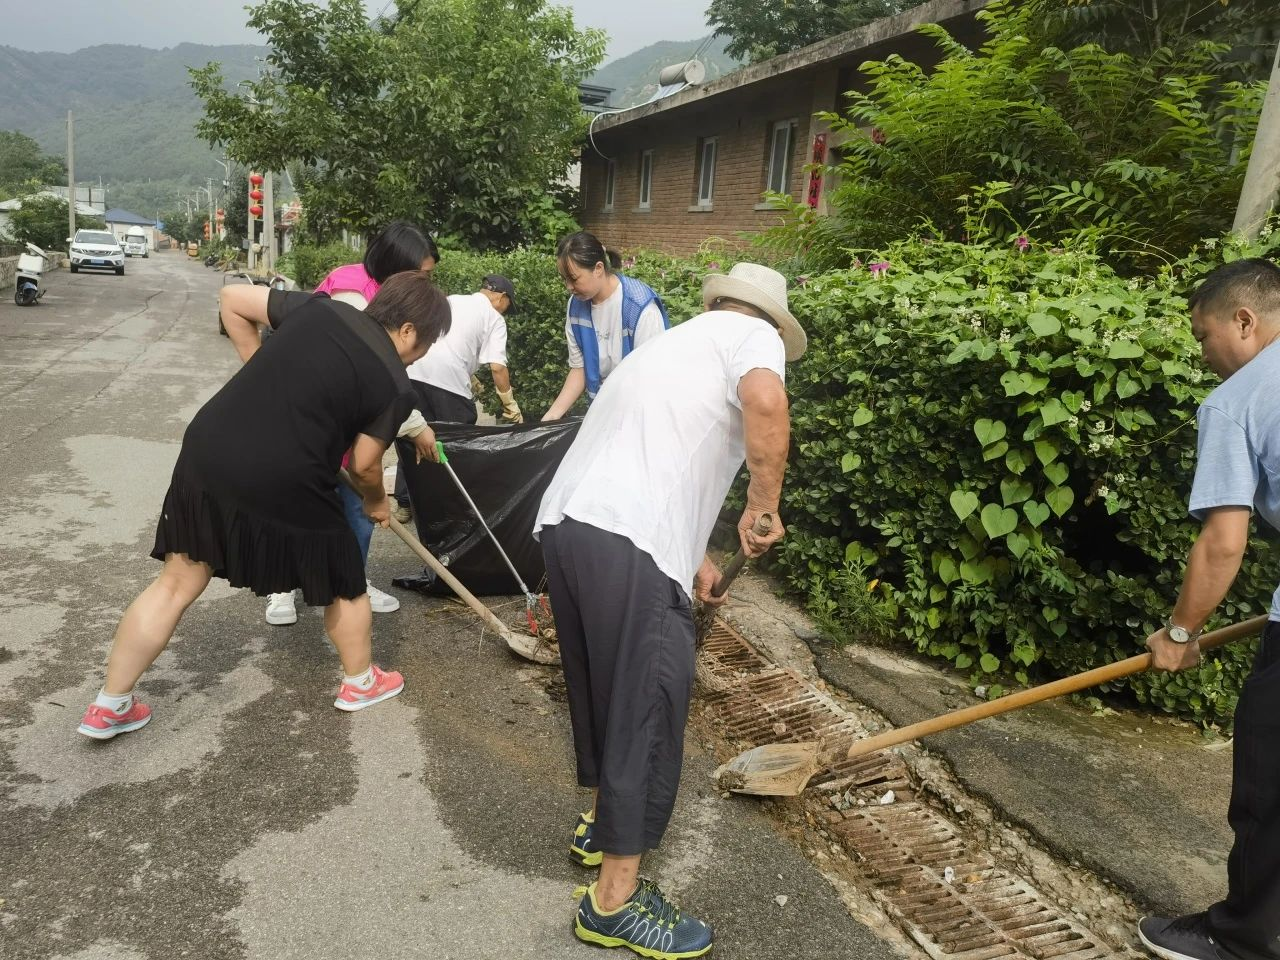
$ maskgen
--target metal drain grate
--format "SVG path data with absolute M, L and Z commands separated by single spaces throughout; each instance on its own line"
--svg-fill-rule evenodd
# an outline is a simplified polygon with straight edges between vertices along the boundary
M 811 790 L 839 793 L 864 805 L 826 812 L 827 827 L 875 888 L 881 904 L 933 958 L 952 960 L 995 960 L 999 958 L 1033 958 L 1037 960 L 1089 960 L 1126 955 L 1107 946 L 1098 937 L 1048 903 L 1030 884 L 1002 869 L 985 853 L 974 851 L 941 814 L 917 800 L 908 768 L 899 756 L 888 752 L 834 764 L 811 780 Z M 857 721 L 830 698 L 793 672 L 773 665 L 731 627 L 718 620 L 699 653 L 699 675 L 711 678 L 704 699 L 706 711 L 725 735 L 745 748 L 770 743 L 820 740 L 826 753 L 834 755 L 865 734 Z M 895 802 L 881 805 L 875 798 L 892 788 Z

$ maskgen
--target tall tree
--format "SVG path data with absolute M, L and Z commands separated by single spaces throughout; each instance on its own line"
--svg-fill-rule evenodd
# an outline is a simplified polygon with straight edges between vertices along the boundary
M 368 24 L 361 0 L 334 0 L 326 5 L 298 0 L 265 0 L 250 13 L 249 24 L 270 38 L 269 70 L 242 95 L 226 90 L 217 63 L 193 71 L 193 85 L 207 109 L 197 127 L 199 134 L 245 164 L 275 169 L 297 162 L 310 172 L 300 186 L 309 230 L 322 235 L 346 227 L 362 230 L 402 216 L 477 246 L 509 246 L 540 233 L 547 193 L 564 177 L 586 128 L 576 89 L 602 58 L 605 37 L 596 30 L 576 30 L 570 11 L 537 0 L 396 0 L 396 16 Z
M 1246 79 L 1265 79 L 1269 73 L 1276 43 L 1280 36 L 1280 5 L 1274 0 L 1029 0 L 1028 6 L 1041 29 L 1041 39 L 1066 48 L 1094 42 L 1110 52 L 1123 52 L 1145 57 L 1162 48 L 1181 51 L 1198 42 L 1207 40 L 1226 44 L 1219 61 Z
M 716 35 L 730 37 L 725 50 L 735 58 L 756 62 L 803 47 L 884 17 L 894 15 L 919 4 L 923 0 L 791 0 L 781 3 L 763 3 L 758 0 L 712 0 L 707 12 L 707 22 L 715 28 Z
M 38 186 L 65 183 L 66 179 L 65 161 L 60 157 L 45 155 L 35 140 L 16 130 L 10 131 L 0 130 L 0 190 L 9 193 L 19 192 L 22 187 L 31 184 Z

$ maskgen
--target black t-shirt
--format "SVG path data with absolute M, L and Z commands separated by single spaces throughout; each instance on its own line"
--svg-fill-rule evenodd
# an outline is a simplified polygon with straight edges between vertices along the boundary
M 321 296 L 273 291 L 275 333 L 193 419 L 184 438 L 180 469 L 184 481 L 230 502 L 242 510 L 304 528 L 331 528 L 344 522 L 333 490 L 340 461 L 360 433 L 391 444 L 417 398 L 386 329 L 356 308 Z

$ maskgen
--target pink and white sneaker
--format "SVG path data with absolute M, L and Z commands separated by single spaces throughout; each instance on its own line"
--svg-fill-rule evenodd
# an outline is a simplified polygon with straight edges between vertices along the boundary
M 374 664 L 372 667 L 374 682 L 367 690 L 349 683 L 343 683 L 334 704 L 336 708 L 349 712 L 358 711 L 396 696 L 403 690 L 404 680 L 402 675 L 395 671 L 384 671 Z
M 78 728 L 78 732 L 93 739 L 106 740 L 121 734 L 139 729 L 147 724 L 151 718 L 151 709 L 135 698 L 127 711 L 121 715 L 108 708 L 94 704 L 89 706 Z

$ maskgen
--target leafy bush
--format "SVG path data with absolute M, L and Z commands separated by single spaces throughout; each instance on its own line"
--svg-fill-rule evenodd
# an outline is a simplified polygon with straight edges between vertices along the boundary
M 1184 291 L 1220 260 L 1280 248 L 1280 233 L 1251 250 L 1211 243 L 1153 279 L 1125 279 L 1092 253 L 1020 243 L 965 244 L 915 239 L 890 246 L 869 264 L 795 279 L 791 305 L 810 335 L 810 352 L 788 370 L 794 444 L 782 509 L 790 531 L 771 560 L 828 631 L 852 638 L 904 639 L 924 653 L 947 660 L 997 697 L 1006 685 L 1090 668 L 1134 653 L 1175 601 L 1184 556 L 1199 526 L 1185 514 L 1195 456 L 1195 408 L 1212 383 L 1202 374 L 1186 315 Z M 522 249 L 502 256 L 445 251 L 436 276 L 447 293 L 469 292 L 491 271 L 511 276 L 524 309 L 508 320 L 511 367 L 521 405 L 533 416 L 550 404 L 564 379 L 564 292 L 549 254 Z M 1144 703 L 1209 724 L 1228 722 L 1250 658 L 1244 647 L 1221 652 L 1190 672 L 1136 676 L 1125 685 Z M 702 277 L 730 264 L 714 249 L 687 260 L 640 252 L 623 269 L 659 289 L 677 323 L 699 312 Z M 1221 616 L 1232 621 L 1256 613 L 1275 585 L 1274 563 L 1266 545 L 1255 541 Z
M 320 283 L 329 272 L 340 266 L 361 262 L 364 252 L 342 243 L 332 243 L 324 245 L 296 244 L 288 253 L 279 258 L 276 265 L 276 271 L 293 279 L 301 287 L 310 289 Z
M 47 251 L 68 250 L 67 236 L 69 213 L 67 201 L 59 197 L 38 194 L 22 198 L 22 208 L 10 213 L 10 227 L 14 239 L 22 244 L 30 242 Z M 77 214 L 76 221 L 77 230 L 84 229 L 105 230 L 105 222 L 102 218 Z
M 1172 606 L 1196 523 L 1185 514 L 1195 455 L 1194 410 L 1211 382 L 1201 373 L 1181 291 L 1194 264 L 1147 281 L 1122 279 L 1091 254 L 910 240 L 889 247 L 875 269 L 857 268 L 816 276 L 797 291 L 793 308 L 810 332 L 810 350 L 791 374 L 793 453 L 782 509 L 790 528 L 777 560 L 792 584 L 821 604 L 850 589 L 849 565 L 880 577 L 901 614 L 893 630 L 926 653 L 948 659 L 999 696 L 1001 674 L 1026 684 L 1034 673 L 1070 673 L 1133 654 Z M 1228 722 L 1250 658 L 1237 648 L 1184 673 L 1140 675 L 1127 683 L 1141 701 L 1209 723 Z M 1232 620 L 1255 614 L 1274 586 L 1274 564 L 1265 545 L 1255 542 L 1221 615 Z
M 852 248 L 881 246 L 902 236 L 904 224 L 949 240 L 973 240 L 975 197 L 983 198 L 981 228 L 1009 239 L 1029 231 L 1045 236 L 1090 238 L 1123 271 L 1147 270 L 1184 256 L 1200 237 L 1219 235 L 1230 229 L 1266 85 L 1223 81 L 1220 75 L 1221 46 L 1204 42 L 1142 58 L 1089 45 L 1064 50 L 1034 42 L 1033 9 L 999 0 L 979 13 L 991 35 L 978 53 L 968 50 L 935 24 L 920 28 L 938 44 L 944 59 L 931 71 L 896 56 L 863 65 L 870 89 L 848 93 L 848 116 L 826 115 L 840 137 L 839 183 L 830 195 L 831 216 L 818 217 L 802 201 L 774 198 L 787 212 L 785 223 L 768 237 L 784 250 L 804 250 L 809 267 L 848 265 Z

